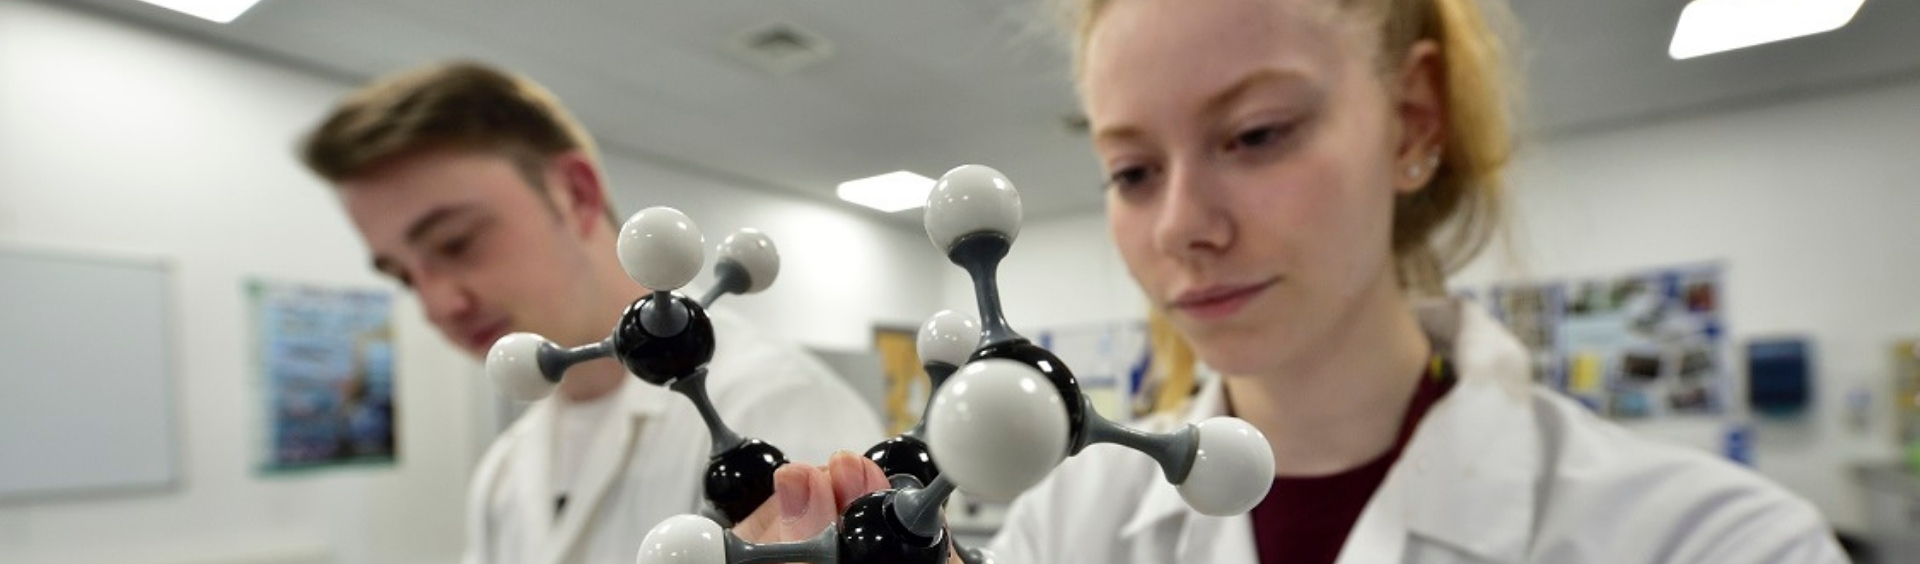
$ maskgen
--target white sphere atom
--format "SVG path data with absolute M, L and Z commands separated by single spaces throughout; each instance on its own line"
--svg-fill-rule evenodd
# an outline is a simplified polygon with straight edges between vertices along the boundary
M 962 236 L 989 231 L 1002 234 L 1010 241 L 1017 238 L 1022 218 L 1022 204 L 1017 190 L 1006 176 L 993 168 L 981 165 L 962 165 L 944 174 L 929 194 L 923 221 L 931 242 L 945 255 Z
M 975 496 L 994 501 L 1007 501 L 1041 481 L 1066 455 L 1069 427 L 1061 393 L 1040 373 L 1027 365 L 1004 359 L 986 359 L 966 364 L 937 392 L 928 414 L 926 431 L 930 449 L 941 470 L 959 488 Z
M 669 207 L 651 207 L 636 213 L 622 226 L 617 243 L 617 254 L 624 270 L 633 280 L 654 291 L 669 291 L 679 289 L 698 275 L 704 260 L 704 240 L 696 224 L 682 212 Z
M 542 349 L 558 349 L 550 341 L 538 335 L 524 332 L 515 332 L 502 337 L 492 346 L 485 360 L 485 370 L 491 382 L 505 395 L 517 401 L 530 402 L 546 397 L 556 384 L 546 379 L 539 366 L 539 354 Z
M 1199 423 L 1198 453 L 1187 478 L 1175 487 L 1191 507 L 1204 514 L 1216 516 L 1238 515 L 1249 511 L 1265 498 L 1274 478 L 1274 464 L 1271 445 L 1260 431 L 1241 419 L 1230 417 L 1214 417 Z
M 659 523 L 648 532 L 635 558 L 635 564 L 728 564 L 725 547 L 725 532 L 717 523 L 702 517 L 691 515 L 677 515 Z
M 742 293 L 754 293 L 766 290 L 773 282 L 779 273 L 780 261 L 777 249 L 769 237 L 758 230 L 747 228 L 736 232 L 725 238 L 717 248 L 722 259 L 731 260 L 742 267 L 749 275 L 749 287 Z
M 916 343 L 916 351 L 922 362 L 940 362 L 957 367 L 964 365 L 979 344 L 981 337 L 980 321 L 970 315 L 951 310 L 942 310 L 930 318 L 919 330 Z

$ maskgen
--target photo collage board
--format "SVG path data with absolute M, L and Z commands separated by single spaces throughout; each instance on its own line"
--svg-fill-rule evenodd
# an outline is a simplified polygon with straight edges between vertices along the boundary
M 1496 284 L 1488 288 L 1458 290 L 1455 295 L 1478 302 L 1513 332 L 1531 353 L 1535 380 L 1575 398 L 1605 417 L 1624 419 L 1723 414 L 1731 404 L 1733 369 L 1730 363 L 1722 298 L 1723 268 L 1716 263 L 1643 270 L 1611 276 Z

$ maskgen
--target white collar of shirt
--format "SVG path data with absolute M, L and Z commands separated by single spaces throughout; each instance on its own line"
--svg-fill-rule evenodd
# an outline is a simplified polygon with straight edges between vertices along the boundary
M 575 479 L 587 453 L 592 452 L 591 445 L 598 435 L 609 431 L 614 409 L 620 405 L 623 395 L 617 387 L 614 393 L 584 401 L 571 401 L 558 397 L 550 405 L 554 412 L 553 439 L 555 456 L 551 459 L 554 470 L 552 476 L 553 488 L 555 495 L 567 495 L 573 487 Z
M 677 394 L 663 387 L 645 383 L 630 375 L 618 387 L 615 412 L 625 413 L 630 417 L 641 417 L 658 416 L 668 409 Z M 556 403 L 563 400 L 555 396 L 549 396 L 529 406 L 525 421 L 529 428 L 522 432 L 535 436 L 552 437 L 560 408 Z
M 1410 534 L 1492 561 L 1521 561 L 1533 532 L 1536 490 L 1543 452 L 1531 410 L 1529 358 L 1521 344 L 1475 305 L 1448 300 L 1423 303 L 1415 310 L 1436 349 L 1451 351 L 1451 360 L 1460 379 L 1455 388 L 1431 408 L 1348 538 L 1350 548 L 1356 539 L 1401 542 Z M 1148 488 L 1138 513 L 1121 528 L 1122 538 L 1134 537 L 1169 519 L 1180 518 L 1179 553 L 1187 555 L 1198 526 L 1217 526 L 1220 521 L 1192 511 L 1171 487 Z M 1225 398 L 1218 378 L 1203 385 L 1185 421 L 1196 422 L 1225 413 Z M 1343 550 L 1341 564 L 1370 561 L 1354 550 Z M 1396 560 L 1400 551 L 1389 550 Z

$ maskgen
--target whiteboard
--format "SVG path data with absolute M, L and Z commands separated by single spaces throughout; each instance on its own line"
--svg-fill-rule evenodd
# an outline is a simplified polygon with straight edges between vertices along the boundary
M 169 269 L 161 262 L 98 258 L 0 248 L 0 489 L 0 503 L 79 493 L 170 487 L 176 480 L 178 468 L 171 345 L 174 324 Z

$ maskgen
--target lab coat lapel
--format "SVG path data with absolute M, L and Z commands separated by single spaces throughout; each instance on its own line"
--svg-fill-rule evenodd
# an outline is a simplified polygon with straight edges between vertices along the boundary
M 505 436 L 484 454 L 470 485 L 467 499 L 466 536 L 463 564 L 481 564 L 498 560 L 493 554 L 496 545 L 490 542 L 490 520 L 492 495 L 497 491 L 501 480 L 503 459 L 513 454 L 514 448 L 500 446 L 518 444 L 518 439 L 525 429 L 516 424 L 504 432 Z
M 1257 555 L 1250 518 L 1244 514 L 1227 517 L 1218 517 L 1201 514 L 1189 508 L 1185 510 L 1184 527 L 1180 534 L 1176 551 L 1179 555 L 1178 562 L 1205 562 L 1217 564 L 1257 564 Z
M 1205 515 L 1191 509 L 1172 486 L 1163 483 L 1154 485 L 1146 490 L 1140 506 L 1131 519 L 1122 527 L 1121 536 L 1129 544 L 1139 546 L 1144 539 L 1169 538 L 1155 532 L 1173 527 L 1175 545 L 1167 549 L 1145 551 L 1150 554 L 1173 554 L 1175 562 L 1206 562 L 1216 564 L 1258 564 L 1250 519 L 1245 515 L 1218 517 Z
M 1453 391 L 1432 407 L 1349 534 L 1336 564 L 1378 564 L 1402 562 L 1411 538 L 1443 544 L 1488 561 L 1511 562 L 1523 560 L 1531 538 L 1541 454 L 1539 432 L 1532 415 L 1530 373 L 1525 348 L 1474 305 L 1452 301 L 1425 303 L 1416 310 L 1436 349 L 1448 351 L 1461 380 Z M 1175 552 L 1181 562 L 1255 563 L 1257 557 L 1249 517 L 1213 518 L 1190 510 L 1172 487 L 1153 487 L 1146 492 L 1138 512 L 1122 527 L 1122 538 L 1135 539 L 1158 527 L 1179 527 Z M 1225 412 L 1223 390 L 1216 379 L 1201 388 L 1187 421 L 1199 421 Z
M 1487 561 L 1512 562 L 1524 559 L 1534 528 L 1537 486 L 1542 467 L 1542 441 L 1532 406 L 1531 372 L 1525 347 L 1477 307 L 1461 304 L 1447 309 L 1456 313 L 1455 331 L 1445 333 L 1452 338 L 1453 362 L 1462 379 L 1448 397 L 1430 411 L 1399 464 L 1407 469 L 1403 491 L 1407 505 L 1407 526 L 1413 534 L 1425 540 L 1440 543 Z
M 1364 564 L 1398 562 L 1406 556 L 1409 538 L 1441 544 L 1487 561 L 1512 562 L 1524 558 L 1533 527 L 1536 483 L 1540 464 L 1540 442 L 1531 411 L 1530 376 L 1525 348 L 1474 306 L 1449 302 L 1420 308 L 1420 318 L 1437 350 L 1449 351 L 1460 380 L 1453 391 L 1431 408 L 1393 468 L 1360 517 L 1343 548 L 1338 564 Z
M 1122 527 L 1121 536 L 1136 544 L 1144 538 L 1164 538 L 1150 533 L 1168 527 L 1176 528 L 1175 543 L 1171 550 L 1176 562 L 1205 562 L 1217 564 L 1258 564 L 1250 521 L 1246 515 L 1219 517 L 1205 515 L 1191 509 L 1173 486 L 1160 483 L 1147 488 L 1137 511 Z M 1186 418 L 1189 424 L 1224 413 L 1224 393 L 1216 378 L 1203 386 Z
M 1121 526 L 1120 535 L 1123 544 L 1140 548 L 1142 553 L 1163 558 L 1169 555 L 1181 555 L 1173 561 L 1192 562 L 1199 561 L 1186 557 L 1193 543 L 1188 530 L 1191 511 L 1173 488 L 1158 483 L 1146 488 L 1140 505 L 1129 520 Z M 1169 548 L 1158 544 L 1169 538 L 1175 539 L 1175 545 Z M 1169 528 L 1176 533 L 1170 536 L 1160 532 Z
M 1135 537 L 1159 525 L 1163 521 L 1185 516 L 1192 511 L 1174 488 L 1154 486 L 1145 491 L 1141 504 L 1130 519 L 1122 526 L 1121 533 L 1122 537 Z M 1224 393 L 1218 377 L 1205 382 L 1190 404 L 1190 408 L 1184 418 L 1185 423 L 1192 423 L 1223 414 L 1226 410 Z M 1181 522 L 1173 526 L 1185 527 L 1185 523 Z M 1183 531 L 1181 539 L 1187 538 Z
M 664 406 L 662 395 L 672 393 L 628 379 L 620 386 L 620 405 L 605 428 L 595 435 L 591 447 L 581 465 L 575 491 L 569 493 L 567 505 L 540 554 L 539 563 L 558 564 L 565 562 L 588 529 L 594 525 L 595 516 L 609 489 L 624 474 L 636 448 L 641 428 L 648 417 Z
M 552 528 L 540 525 L 551 523 L 553 518 L 553 503 L 550 480 L 552 444 L 556 413 L 555 398 L 550 397 L 533 404 L 524 416 L 526 425 L 518 448 L 509 455 L 513 505 L 521 515 L 516 516 L 524 526 L 519 527 L 520 542 L 515 543 L 521 553 L 496 555 L 496 559 L 532 562 L 548 539 Z
M 1346 538 L 1335 564 L 1381 564 L 1399 562 L 1405 553 L 1408 529 L 1406 521 L 1407 505 L 1402 485 L 1407 479 L 1406 465 L 1396 463 L 1387 477 L 1369 500 Z
M 1450 393 L 1430 409 L 1392 469 L 1361 514 L 1342 549 L 1338 564 L 1399 563 L 1406 555 L 1410 539 L 1441 544 L 1487 561 L 1511 562 L 1523 559 L 1532 530 L 1535 491 L 1540 459 L 1538 431 L 1532 418 L 1529 371 L 1525 349 L 1486 315 L 1471 305 L 1451 301 L 1423 304 L 1417 311 L 1424 329 L 1437 350 L 1446 351 L 1461 379 Z

